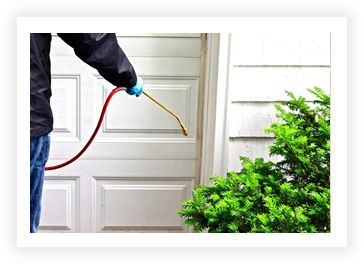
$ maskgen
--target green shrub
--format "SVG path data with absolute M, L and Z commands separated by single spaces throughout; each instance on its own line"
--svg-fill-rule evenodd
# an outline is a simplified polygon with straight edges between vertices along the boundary
M 286 92 L 291 100 L 282 104 L 284 106 L 276 105 L 278 121 L 266 129 L 266 133 L 272 133 L 275 137 L 275 141 L 269 148 L 270 154 L 280 156 L 279 162 L 266 162 L 262 158 L 258 158 L 253 161 L 246 157 L 240 157 L 243 169 L 239 172 L 229 172 L 225 178 L 217 176 L 211 178 L 212 186 L 198 186 L 193 192 L 193 198 L 183 202 L 183 209 L 176 212 L 185 218 L 186 225 L 192 226 L 195 231 L 222 232 L 330 232 L 330 98 L 320 89 L 316 87 L 308 90 L 317 97 L 312 106 L 306 103 L 303 97 L 296 98 L 292 93 Z

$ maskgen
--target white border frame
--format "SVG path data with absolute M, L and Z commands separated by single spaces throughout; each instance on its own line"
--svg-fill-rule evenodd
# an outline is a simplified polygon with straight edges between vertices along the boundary
M 346 159 L 347 155 L 346 144 L 347 105 L 346 100 L 347 96 L 346 91 L 347 84 L 346 77 L 346 18 L 234 18 L 164 17 L 92 18 L 94 17 L 80 18 L 43 17 L 41 18 L 18 18 L 17 37 L 17 72 L 18 76 L 17 125 L 17 164 L 21 164 L 17 168 L 17 245 L 23 247 L 154 247 L 158 246 L 167 247 L 295 247 L 342 247 L 347 245 L 347 223 L 346 214 L 347 210 L 346 181 L 347 170 Z M 226 45 L 229 33 L 236 31 L 243 26 L 248 27 L 253 30 L 278 30 L 293 28 L 297 30 L 308 30 L 323 29 L 332 32 L 332 65 L 331 94 L 332 108 L 331 129 L 332 199 L 332 232 L 328 234 L 215 234 L 200 233 L 184 234 L 155 233 L 151 234 L 139 233 L 93 234 L 51 234 L 47 233 L 29 234 L 29 178 L 23 175 L 29 175 L 29 167 L 23 164 L 29 164 L 29 84 L 29 32 L 118 32 L 126 24 L 134 26 L 132 32 L 124 33 L 136 33 L 157 32 L 161 33 L 176 32 L 187 32 L 196 33 L 205 32 L 222 34 L 221 41 L 212 40 L 212 45 L 219 45 L 219 59 L 226 62 Z M 205 156 L 203 166 L 205 173 L 220 174 L 224 169 L 224 158 L 220 165 L 215 166 L 215 162 L 221 159 L 222 155 L 226 150 L 226 119 L 220 120 L 220 114 L 210 112 L 214 105 L 209 99 L 206 113 L 210 113 L 206 125 L 212 127 L 213 131 L 207 130 L 205 137 L 210 140 L 205 142 L 204 151 L 213 149 L 211 154 Z M 217 96 L 216 107 L 225 110 L 227 99 L 226 94 L 227 77 L 226 64 L 218 64 L 218 79 L 211 75 L 207 76 L 211 88 L 216 79 L 216 90 L 207 91 Z M 216 72 L 216 65 L 211 64 L 210 72 Z M 220 127 L 221 121 L 224 126 Z M 209 58 L 216 61 L 216 58 Z

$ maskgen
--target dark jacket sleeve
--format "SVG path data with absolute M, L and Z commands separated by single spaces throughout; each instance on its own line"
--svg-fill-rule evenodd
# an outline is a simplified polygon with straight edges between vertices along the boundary
M 60 38 L 74 49 L 76 55 L 83 61 L 94 68 L 97 69 L 101 76 L 114 85 L 120 87 L 132 88 L 136 83 L 137 78 L 133 67 L 127 57 L 118 44 L 115 34 L 109 33 L 57 33 Z

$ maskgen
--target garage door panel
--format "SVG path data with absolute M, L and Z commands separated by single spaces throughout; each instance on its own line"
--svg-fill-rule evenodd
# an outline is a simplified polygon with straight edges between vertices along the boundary
M 54 119 L 54 124 L 53 137 L 55 141 L 70 142 L 76 142 L 80 140 L 80 133 L 79 129 L 80 115 L 79 107 L 80 93 L 80 75 L 71 75 L 54 74 L 52 77 L 52 90 L 51 105 L 53 113 Z
M 145 36 L 141 35 L 118 35 L 117 38 L 120 46 L 128 57 L 183 57 L 198 58 L 200 55 L 201 42 L 198 34 L 194 36 L 162 35 L 152 35 L 150 34 Z M 72 48 L 66 44 L 55 34 L 52 40 L 52 45 L 51 56 L 63 56 L 74 57 L 74 52 Z
M 158 76 L 162 75 L 167 76 L 199 76 L 200 72 L 200 58 L 186 58 L 176 57 L 178 58 L 170 57 L 129 57 L 129 61 L 133 64 L 134 68 L 139 75 L 148 76 Z
M 80 158 L 80 160 L 85 159 L 101 159 L 122 160 L 120 159 L 131 160 L 139 159 L 148 160 L 152 159 L 163 160 L 176 159 L 187 160 L 196 159 L 196 142 L 194 141 L 187 142 L 183 141 L 150 141 L 149 139 L 137 141 L 133 139 L 129 142 L 125 140 L 116 143 L 114 139 L 106 138 L 103 142 L 99 139 L 90 146 L 87 150 Z M 66 142 L 64 143 L 54 143 L 51 145 L 52 155 L 51 160 L 64 160 L 69 159 L 78 153 L 85 144 L 77 143 L 79 144 Z M 57 162 L 55 161 L 49 161 L 49 164 Z
M 40 223 L 40 231 L 43 232 L 47 231 L 50 232 L 76 232 L 78 229 L 78 210 L 79 206 L 78 191 L 79 186 L 78 177 L 47 177 L 44 183 L 44 187 L 42 209 L 42 215 Z
M 123 98 L 119 98 L 110 107 L 110 111 L 106 116 L 103 132 L 105 133 L 114 132 L 138 132 L 136 131 L 153 133 L 167 132 L 176 133 L 180 132 L 179 126 L 174 119 L 170 118 L 160 109 L 156 107 L 155 103 L 145 96 L 139 98 L 129 97 L 128 95 L 124 94 Z M 189 86 L 185 85 L 171 85 L 163 87 L 159 86 L 145 85 L 144 87 L 151 96 L 155 97 L 169 105 L 173 106 L 176 112 L 182 120 L 187 120 L 187 114 L 189 102 Z M 104 88 L 104 94 L 107 95 L 108 91 Z M 118 113 L 126 113 L 120 116 Z M 148 112 L 148 116 L 144 114 Z
M 201 43 L 199 38 L 189 38 L 167 37 L 163 38 L 157 37 L 118 37 L 118 41 L 124 52 L 130 57 L 183 57 L 198 58 L 200 55 L 200 47 Z
M 87 175 L 92 173 L 93 177 L 102 177 L 106 175 L 107 178 L 115 178 L 123 177 L 124 180 L 129 178 L 133 179 L 137 178 L 147 180 L 150 178 L 162 178 L 185 179 L 190 179 L 194 178 L 196 168 L 196 164 L 195 160 L 162 160 L 81 160 L 63 168 L 60 170 L 48 171 L 47 173 L 50 177 L 61 178 L 66 177 L 71 174 L 74 174 L 75 171 L 82 172 L 82 175 Z M 54 162 L 59 162 L 62 160 L 51 160 Z M 87 178 L 82 176 L 83 180 Z M 73 176 L 76 177 L 82 177 L 80 176 Z
M 180 216 L 175 212 L 181 208 L 182 203 L 187 197 L 187 192 L 191 190 L 192 181 L 185 181 L 185 182 L 167 179 L 162 180 L 158 179 L 148 180 L 150 181 L 139 180 L 134 181 L 122 179 L 105 179 L 99 177 L 95 179 L 95 215 L 96 231 L 99 232 L 117 230 L 127 230 L 131 231 L 146 230 L 177 230 L 182 231 L 187 230 Z
M 171 76 L 178 77 L 176 76 L 198 77 L 200 73 L 200 58 L 169 57 L 127 57 L 132 64 L 136 72 L 140 75 L 151 77 L 156 76 Z M 82 62 L 78 57 L 63 56 L 61 57 L 55 57 L 52 61 L 52 71 L 58 73 L 63 73 L 67 74 L 78 73 L 85 71 L 90 71 L 87 73 L 98 74 L 97 70 L 93 69 L 92 67 Z
M 199 78 L 170 78 L 163 76 L 156 76 L 152 78 L 144 77 L 144 89 L 147 93 L 156 98 L 168 108 L 178 115 L 181 120 L 189 129 L 189 137 L 183 136 L 181 129 L 176 119 L 144 95 L 142 95 L 138 98 L 129 96 L 125 92 L 121 92 L 114 96 L 106 114 L 102 130 L 99 138 L 109 137 L 116 138 L 162 138 L 166 137 L 171 138 L 190 139 L 196 137 L 197 98 Z M 99 76 L 95 76 L 94 91 L 95 95 L 94 106 L 94 124 L 96 125 L 98 120 L 97 117 L 101 110 L 103 103 L 108 95 L 114 87 Z

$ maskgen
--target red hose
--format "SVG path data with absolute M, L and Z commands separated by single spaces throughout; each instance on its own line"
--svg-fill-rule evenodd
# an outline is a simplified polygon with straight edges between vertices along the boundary
M 81 150 L 79 153 L 69 160 L 63 163 L 57 165 L 45 167 L 45 170 L 54 170 L 60 168 L 61 168 L 70 164 L 79 158 L 87 149 L 90 145 L 94 139 L 102 123 L 105 114 L 109 103 L 114 94 L 122 90 L 124 90 L 124 88 L 119 87 L 115 88 L 114 88 L 107 98 L 105 102 L 96 127 L 92 135 L 86 144 Z

